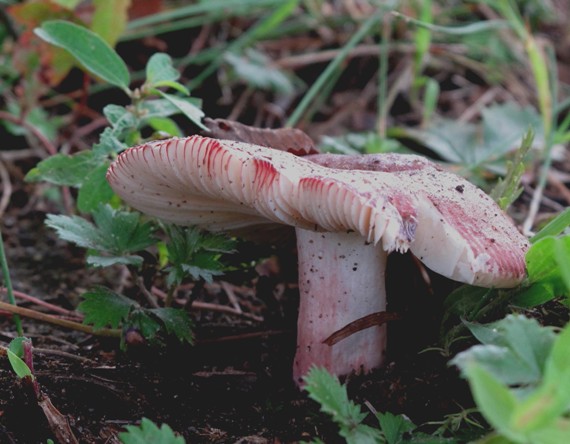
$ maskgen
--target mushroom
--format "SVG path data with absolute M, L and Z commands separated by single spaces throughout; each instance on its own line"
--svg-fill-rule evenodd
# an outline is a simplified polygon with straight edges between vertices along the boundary
M 211 231 L 260 232 L 274 229 L 283 224 L 295 226 L 298 253 L 300 301 L 296 352 L 293 375 L 297 384 L 312 365 L 324 366 L 335 375 L 371 370 L 381 365 L 385 355 L 386 325 L 374 325 L 353 334 L 332 345 L 323 341 L 353 321 L 387 310 L 384 281 L 387 255 L 393 251 L 411 251 L 432 270 L 457 281 L 485 287 L 512 287 L 520 283 L 526 274 L 524 256 L 529 244 L 489 196 L 463 178 L 448 172 L 419 156 L 390 154 L 357 156 L 327 155 L 296 156 L 292 154 L 246 143 L 192 136 L 187 138 L 153 142 L 126 150 L 109 167 L 107 179 L 117 194 L 136 209 L 171 223 L 197 226 Z

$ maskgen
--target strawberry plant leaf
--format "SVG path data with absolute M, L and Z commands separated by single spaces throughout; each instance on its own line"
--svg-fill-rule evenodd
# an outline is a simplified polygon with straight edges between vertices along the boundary
M 472 361 L 465 367 L 465 372 L 469 381 L 473 396 L 481 412 L 488 422 L 498 431 L 509 438 L 514 439 L 518 442 L 523 442 L 520 435 L 511 430 L 510 423 L 517 402 L 515 396 L 499 381 L 495 378 L 481 366 Z
M 322 411 L 330 415 L 335 423 L 339 425 L 340 429 L 339 434 L 344 437 L 349 444 L 366 443 L 374 444 L 380 441 L 380 431 L 361 423 L 367 415 L 361 411 L 361 407 L 349 400 L 345 384 L 341 385 L 337 378 L 329 373 L 325 369 L 313 367 L 304 378 L 306 384 L 305 389 L 309 393 L 309 397 L 319 403 Z
M 150 443 L 157 444 L 185 444 L 184 438 L 176 435 L 168 425 L 163 424 L 160 428 L 150 420 L 146 418 L 142 418 L 140 426 L 127 425 L 126 428 L 127 432 L 123 432 L 119 433 L 119 439 L 124 444 L 146 444 Z
M 114 209 L 109 205 L 101 205 L 93 213 L 93 217 L 102 238 L 105 239 L 103 251 L 106 251 L 112 254 L 121 255 L 125 253 L 139 251 L 154 244 L 156 240 L 152 235 L 155 226 L 148 222 L 142 222 L 140 213 L 124 211 Z
M 45 21 L 41 27 L 34 30 L 37 35 L 44 40 L 69 52 L 91 73 L 111 84 L 119 87 L 129 93 L 130 76 L 126 64 L 108 44 L 95 33 L 82 26 L 62 20 Z
M 195 227 L 185 228 L 174 226 L 169 226 L 165 228 L 170 240 L 166 246 L 170 265 L 167 279 L 168 285 L 179 285 L 185 277 L 190 276 L 195 279 L 203 279 L 209 282 L 213 276 L 221 274 L 224 268 L 220 260 L 222 253 L 230 253 L 234 251 L 235 241 L 218 234 L 203 233 Z
M 194 344 L 193 324 L 187 313 L 184 310 L 172 308 L 158 308 L 148 310 L 151 312 L 161 320 L 165 327 L 167 332 L 174 335 L 182 342 L 186 342 L 190 344 Z
M 408 418 L 403 415 L 395 415 L 389 412 L 384 413 L 378 412 L 376 416 L 379 422 L 387 444 L 398 444 L 403 442 L 403 435 L 408 432 L 416 428 L 416 427 Z
M 138 305 L 135 302 L 128 298 L 103 287 L 100 287 L 82 294 L 83 301 L 79 305 L 77 309 L 85 315 L 84 324 L 92 324 L 94 328 L 99 329 L 109 327 L 114 328 L 118 328 L 128 316 L 132 309 Z
M 94 225 L 85 219 L 77 216 L 71 216 L 48 214 L 45 224 L 55 230 L 60 238 L 73 243 L 81 247 L 99 250 L 106 250 L 106 242 L 101 233 Z
M 536 320 L 527 318 L 521 315 L 510 315 L 497 322 L 485 325 L 467 322 L 465 323 L 471 332 L 484 345 L 476 345 L 458 355 L 450 362 L 465 371 L 469 362 L 475 361 L 495 378 L 505 384 L 510 385 L 536 385 L 541 381 L 545 364 L 556 336 L 552 329 L 540 326 Z

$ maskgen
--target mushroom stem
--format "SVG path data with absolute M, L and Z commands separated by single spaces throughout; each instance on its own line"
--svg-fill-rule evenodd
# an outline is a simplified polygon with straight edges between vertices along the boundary
M 344 375 L 354 372 L 365 372 L 382 365 L 386 343 L 386 325 L 374 326 L 355 333 L 331 346 L 323 343 L 331 334 L 357 319 L 386 310 L 385 273 L 387 254 L 382 248 L 381 243 L 376 246 L 368 242 L 358 233 L 325 233 L 296 228 L 298 253 L 300 301 L 298 323 L 297 350 L 294 362 L 293 376 L 298 385 L 302 385 L 302 378 L 313 365 L 324 367 L 334 375 Z

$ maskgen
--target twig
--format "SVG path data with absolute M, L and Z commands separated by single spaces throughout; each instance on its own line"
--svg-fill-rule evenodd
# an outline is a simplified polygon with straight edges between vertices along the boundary
M 81 316 L 77 313 L 63 308 L 27 294 L 13 289 L 13 292 L 15 297 L 35 304 L 46 308 L 62 315 L 72 317 L 81 320 Z M 0 289 L 1 292 L 6 293 L 6 289 Z
M 138 274 L 134 268 L 128 267 L 129 271 L 130 271 L 135 283 L 151 307 L 156 308 L 160 308 L 155 298 L 149 290 L 145 287 L 143 278 Z
M 207 344 L 225 342 L 230 342 L 243 340 L 261 337 L 281 335 L 290 333 L 290 331 L 284 330 L 270 330 L 266 331 L 247 333 L 229 336 L 225 336 L 216 338 L 204 339 L 197 339 L 196 344 Z
M 113 337 L 121 337 L 121 329 L 94 329 L 93 327 L 68 320 L 59 318 L 51 315 L 3 302 L 0 302 L 0 309 L 2 309 L 13 314 L 49 323 L 74 330 L 98 336 Z
M 322 341 L 325 345 L 332 346 L 355 333 L 368 328 L 382 325 L 389 321 L 401 319 L 401 316 L 397 313 L 383 311 L 381 312 L 373 313 L 350 323 L 338 330 Z
M 227 306 L 199 301 L 192 301 L 189 308 L 196 310 L 204 310 L 225 313 L 243 317 L 259 322 L 263 321 L 262 317 L 236 310 L 236 309 Z M 166 298 L 166 293 L 156 287 L 152 287 L 151 292 L 162 299 Z M 182 303 L 185 302 L 181 300 L 177 303 Z
M 21 126 L 27 130 L 37 138 L 42 145 L 50 155 L 55 155 L 57 152 L 57 148 L 52 144 L 50 140 L 45 137 L 38 128 L 30 124 L 20 117 L 15 116 L 9 113 L 4 111 L 0 111 L 0 120 L 5 120 L 15 124 Z

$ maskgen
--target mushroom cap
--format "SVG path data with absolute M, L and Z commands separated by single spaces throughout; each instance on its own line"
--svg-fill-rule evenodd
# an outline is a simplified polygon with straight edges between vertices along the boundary
M 111 165 L 107 174 L 108 181 L 117 194 L 136 209 L 166 221 L 184 225 L 195 225 L 211 231 L 267 231 L 284 224 L 300 228 L 333 232 L 356 231 L 368 241 L 381 246 L 386 252 L 410 250 L 431 269 L 452 279 L 480 286 L 508 287 L 517 285 L 525 276 L 525 253 L 529 244 L 494 202 L 482 191 L 459 176 L 446 172 L 422 157 L 410 155 L 395 155 L 346 156 L 320 155 L 298 157 L 289 153 L 245 143 L 191 136 L 193 137 L 153 142 L 126 150 Z

